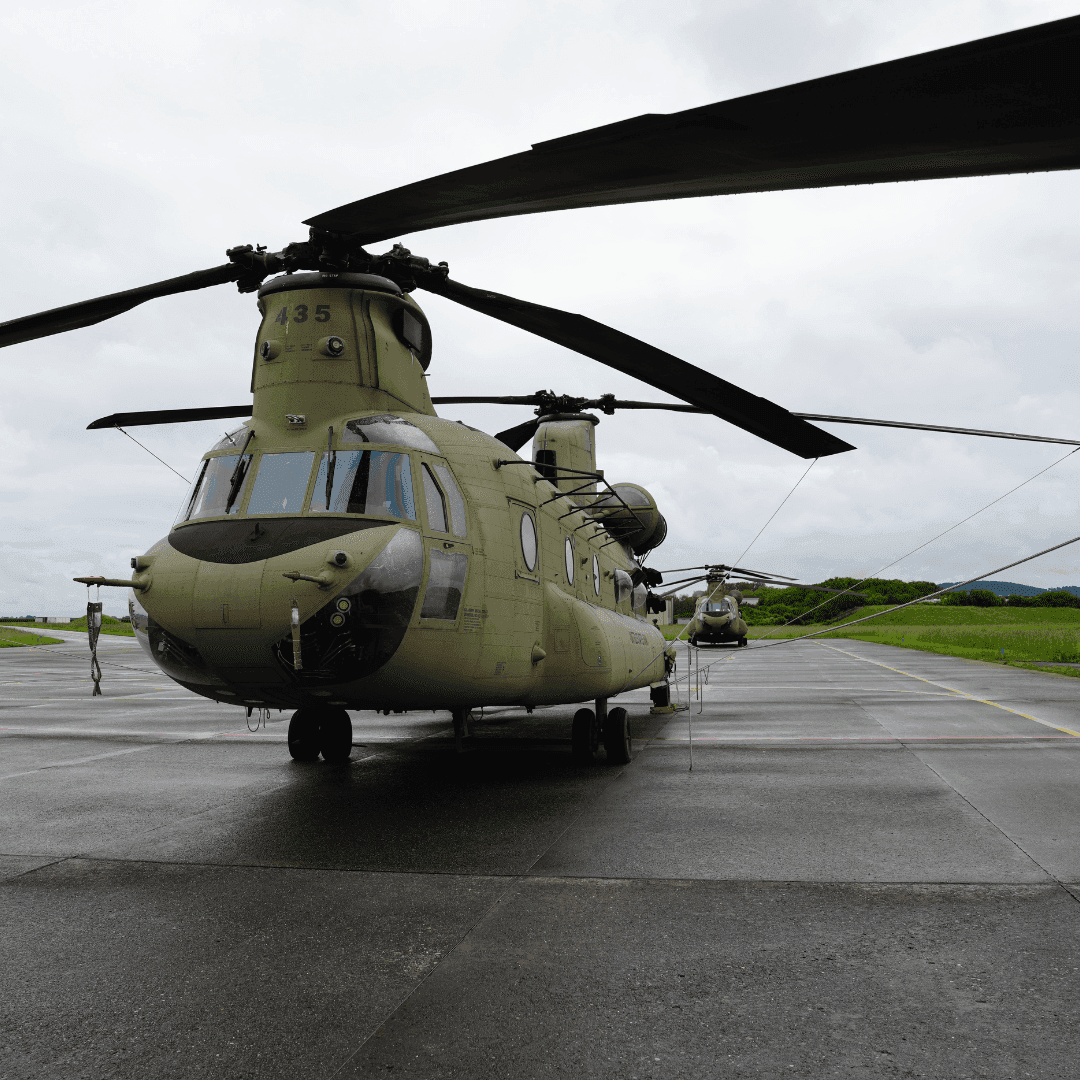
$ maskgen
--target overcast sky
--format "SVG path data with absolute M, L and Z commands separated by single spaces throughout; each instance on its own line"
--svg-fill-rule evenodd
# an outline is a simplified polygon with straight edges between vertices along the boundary
M 226 246 L 304 239 L 303 218 L 368 194 L 529 147 L 532 143 L 643 113 L 675 111 L 1071 15 L 1077 7 L 1063 0 L 672 0 L 660 2 L 248 2 L 177 0 L 166 4 L 8 0 L 0 17 L 4 43 L 0 244 L 3 260 L 0 320 L 221 263 Z M 1080 437 L 1075 359 L 1080 317 L 1076 296 L 1080 176 L 1059 173 L 746 195 L 574 211 L 446 228 L 401 239 L 416 252 L 448 262 L 456 280 L 590 315 L 795 410 Z M 186 485 L 118 431 L 84 431 L 87 422 L 114 411 L 247 404 L 256 302 L 225 286 L 152 303 L 97 327 L 3 350 L 0 614 L 77 614 L 86 597 L 74 574 L 127 575 L 128 561 L 168 531 Z M 835 574 L 869 575 L 1057 460 L 1068 448 L 833 426 L 857 451 L 820 461 L 744 559 L 744 564 L 813 581 Z M 736 559 L 806 468 L 806 462 L 714 419 L 654 413 L 605 416 L 598 431 L 599 460 L 609 479 L 644 483 L 670 522 L 669 539 L 650 561 L 659 567 Z M 433 324 L 432 394 L 560 392 L 662 398 L 657 392 L 594 362 L 424 293 L 419 296 Z M 1080 453 L 885 574 L 942 582 L 966 578 L 1080 533 Z M 221 429 L 216 423 L 133 429 L 154 452 L 187 476 Z M 1042 587 L 1080 583 L 1080 544 L 1003 576 Z M 530 417 L 527 409 L 452 406 L 444 414 L 493 432 Z M 108 612 L 124 610 L 122 592 L 105 589 Z

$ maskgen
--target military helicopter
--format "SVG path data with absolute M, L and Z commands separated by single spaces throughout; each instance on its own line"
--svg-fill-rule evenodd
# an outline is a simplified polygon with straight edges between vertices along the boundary
M 451 281 L 448 268 L 397 245 L 378 255 L 366 245 L 449 224 L 588 206 L 757 191 L 1076 168 L 1080 163 L 1077 62 L 1080 16 L 936 51 L 669 115 L 647 115 L 534 145 L 531 150 L 378 194 L 309 218 L 309 238 L 274 251 L 248 245 L 230 248 L 224 265 L 0 324 L 0 347 L 89 326 L 157 297 L 234 282 L 242 293 L 256 292 L 261 321 L 252 354 L 251 405 L 114 414 L 91 428 L 250 416 L 208 451 L 170 533 L 133 561 L 131 578 L 78 578 L 84 583 L 128 587 L 135 634 L 162 672 L 204 697 L 241 706 L 293 708 L 288 749 L 297 760 L 345 761 L 353 744 L 349 710 L 450 708 L 460 737 L 473 706 L 597 702 L 572 719 L 574 757 L 590 761 L 603 740 L 608 761 L 625 762 L 630 754 L 628 715 L 607 700 L 634 687 L 662 686 L 673 658 L 659 632 L 644 620 L 652 578 L 640 560 L 662 540 L 667 528 L 653 498 L 637 485 L 609 485 L 596 465 L 591 421 L 578 412 L 546 414 L 533 423 L 533 460 L 521 459 L 505 441 L 437 416 L 424 379 L 432 356 L 432 331 L 412 292 L 426 290 L 567 347 L 672 395 L 685 405 L 665 406 L 709 413 L 807 459 L 854 449 L 801 416 L 652 346 L 585 317 Z M 851 418 L 815 419 L 1020 438 L 1027 436 Z
M 755 587 L 766 586 L 788 587 L 797 584 L 802 589 L 835 594 L 845 593 L 850 596 L 866 599 L 861 593 L 815 585 L 805 585 L 786 575 L 770 574 L 722 564 L 707 564 L 703 566 L 667 570 L 662 573 L 705 571 L 676 583 L 676 587 L 704 581 L 706 588 L 696 598 L 695 611 L 684 633 L 689 644 L 696 647 L 705 644 L 747 646 L 748 626 L 740 611 L 744 598 L 742 591 L 730 580 L 735 573 L 745 583 Z

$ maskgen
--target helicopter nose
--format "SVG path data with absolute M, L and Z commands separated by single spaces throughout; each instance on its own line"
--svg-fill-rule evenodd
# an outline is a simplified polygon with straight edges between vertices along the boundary
M 375 556 L 369 559 L 362 572 L 346 571 L 350 579 L 330 596 L 331 587 L 323 588 L 323 601 L 306 618 L 299 597 L 290 598 L 288 630 L 272 647 L 281 669 L 302 686 L 349 683 L 366 677 L 386 663 L 398 648 L 410 624 L 419 593 L 423 573 L 424 555 L 422 538 L 415 530 L 398 527 Z M 299 582 L 311 580 L 304 577 L 295 579 Z

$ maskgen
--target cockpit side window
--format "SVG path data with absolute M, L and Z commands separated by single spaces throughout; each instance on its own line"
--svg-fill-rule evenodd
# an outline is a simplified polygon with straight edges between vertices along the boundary
M 426 507 L 429 527 L 435 532 L 448 532 L 445 502 L 441 491 L 427 463 L 422 463 L 421 467 Z
M 310 502 L 310 511 L 320 513 L 341 513 L 388 517 L 416 521 L 416 512 L 410 458 L 408 452 L 343 450 L 330 455 L 323 453 Z M 333 466 L 329 506 L 326 497 L 327 477 L 331 462 Z
M 449 512 L 450 522 L 450 531 L 453 535 L 463 539 L 467 537 L 466 510 L 464 499 L 447 465 L 435 462 L 432 466 L 441 484 L 442 490 L 445 494 Z

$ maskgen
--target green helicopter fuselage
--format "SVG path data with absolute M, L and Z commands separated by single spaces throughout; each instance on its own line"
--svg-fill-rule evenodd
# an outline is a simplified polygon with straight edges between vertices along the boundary
M 467 708 L 499 704 L 541 705 L 602 698 L 664 679 L 666 642 L 644 618 L 646 596 L 631 549 L 586 510 L 594 492 L 565 494 L 583 485 L 537 469 L 489 435 L 436 416 L 425 384 L 431 334 L 421 309 L 388 279 L 358 274 L 305 274 L 271 280 L 260 291 L 261 326 L 254 354 L 252 419 L 209 450 L 173 530 L 136 561 L 130 608 L 136 636 L 166 675 L 207 698 L 244 705 L 289 708 L 322 702 L 357 709 Z

